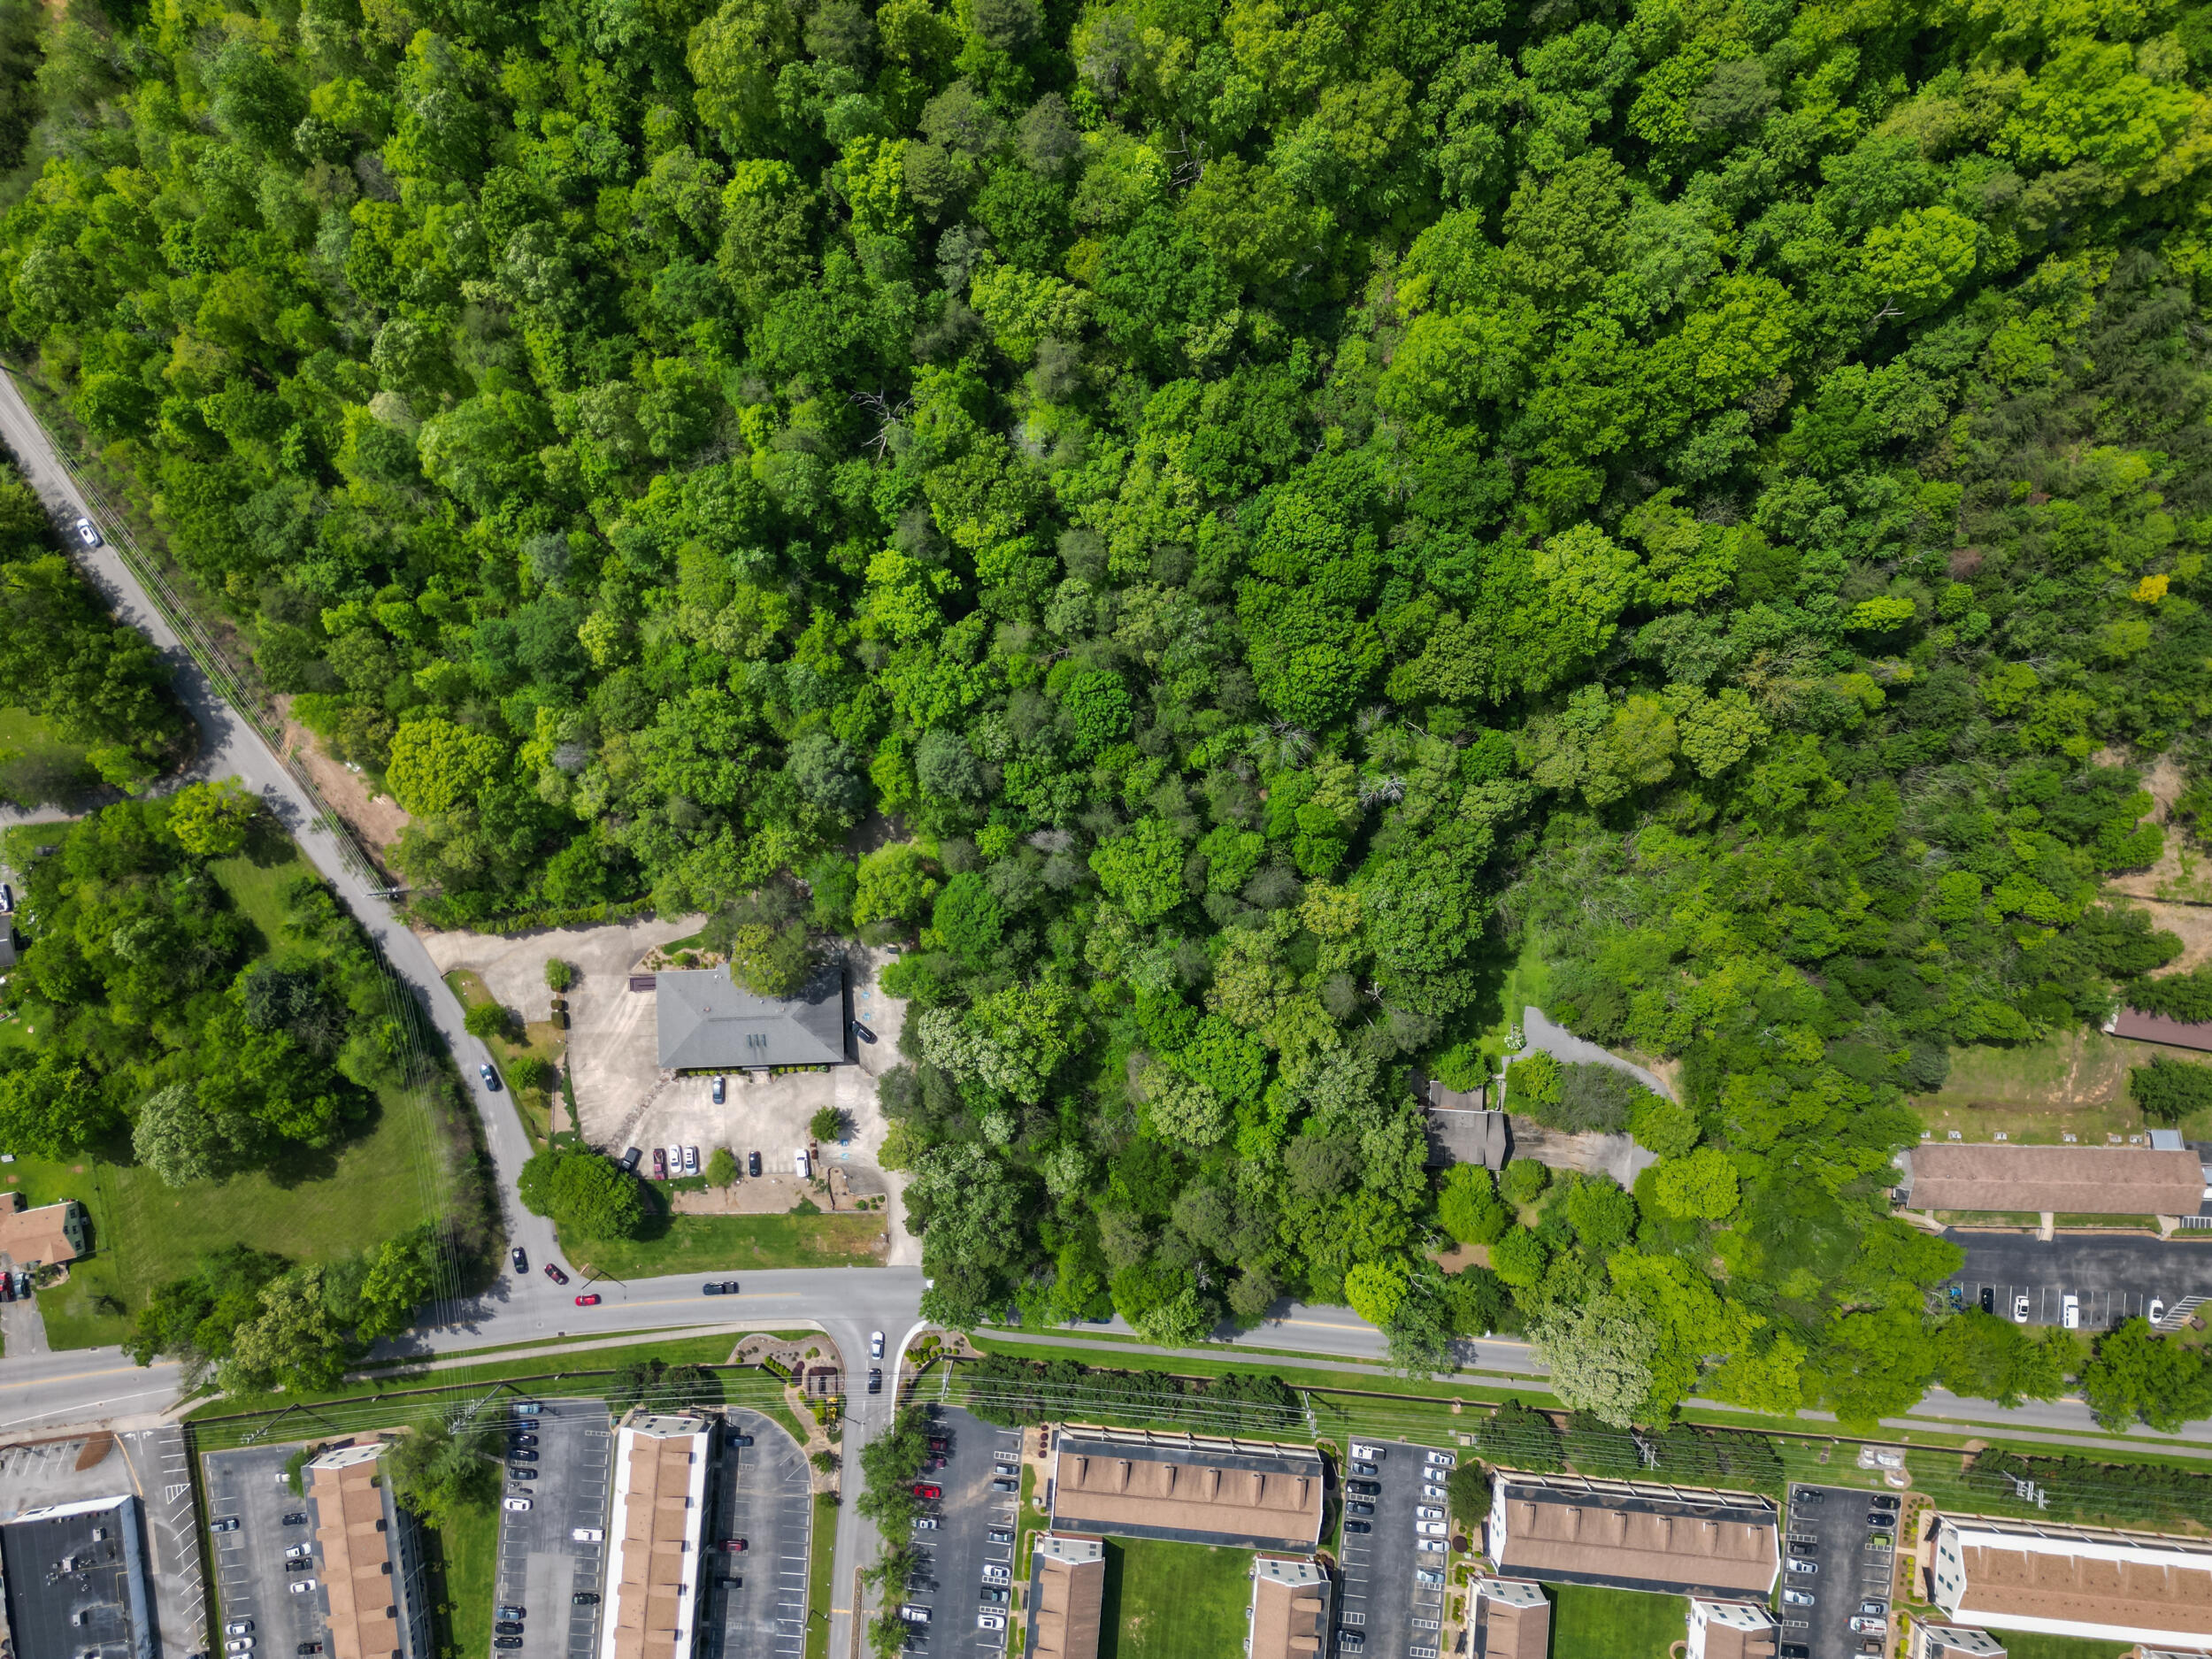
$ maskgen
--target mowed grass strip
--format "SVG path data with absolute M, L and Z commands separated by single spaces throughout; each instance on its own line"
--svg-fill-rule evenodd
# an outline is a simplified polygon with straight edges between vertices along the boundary
M 872 1264 L 878 1261 L 887 1224 L 881 1214 L 825 1214 L 722 1217 L 673 1215 L 657 1237 L 628 1240 L 592 1240 L 562 1238 L 562 1249 L 573 1266 L 624 1280 L 680 1272 Z
M 500 1510 L 488 1505 L 482 1508 L 461 1508 L 434 1534 L 442 1564 L 447 1627 L 453 1654 L 477 1655 L 491 1653 Z M 561 1617 L 561 1609 L 548 1609 L 555 1618 Z
M 1548 1586 L 1554 1603 L 1553 1654 L 1583 1659 L 1667 1659 L 1671 1647 L 1686 1640 L 1687 1603 L 1680 1597 L 1583 1586 Z
M 1242 1652 L 1251 1594 L 1252 1551 L 1154 1540 L 1111 1540 L 1106 1545 L 1107 1571 L 1102 1613 L 1101 1659 L 1220 1659 Z

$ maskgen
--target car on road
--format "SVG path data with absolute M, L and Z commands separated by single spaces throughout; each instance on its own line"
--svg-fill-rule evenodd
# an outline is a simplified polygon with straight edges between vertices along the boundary
M 522 1513 L 528 1512 L 533 1509 L 533 1500 L 526 1496 L 513 1496 L 503 1499 L 503 1507 L 508 1512 Z
M 549 1262 L 543 1265 L 542 1270 L 545 1276 L 557 1285 L 566 1285 L 569 1281 L 569 1276 L 556 1264 Z
M 2030 1308 L 2030 1299 L 2024 1293 L 2016 1296 L 2013 1307 L 2013 1318 L 2016 1323 L 2024 1324 L 2028 1322 Z
M 979 1612 L 978 1616 L 978 1626 L 981 1629 L 990 1631 L 1004 1631 L 1007 1627 L 1007 1621 L 1003 1615 L 995 1612 Z
M 1800 1557 L 1788 1557 L 1786 1563 L 1786 1570 L 1792 1573 L 1808 1576 L 1816 1574 L 1818 1571 L 1817 1563 Z
M 2146 1312 L 2147 1320 L 2154 1327 L 2163 1319 L 2166 1305 L 2162 1298 L 2153 1297 L 2148 1303 Z
M 104 545 L 103 539 L 98 530 L 88 518 L 81 517 L 73 521 L 73 531 L 82 546 L 88 549 L 96 549 Z
M 1786 1605 L 1802 1607 L 1809 1607 L 1816 1604 L 1816 1597 L 1811 1593 L 1793 1588 L 1786 1588 L 1782 1593 L 1782 1598 Z
M 307 1525 L 310 1518 L 306 1512 L 288 1512 L 281 1517 L 281 1524 L 286 1526 Z
M 527 1272 L 527 1256 L 523 1248 L 517 1246 L 511 1250 L 511 1261 L 514 1272 L 519 1276 Z
M 749 1152 L 747 1159 L 747 1175 L 751 1178 L 760 1178 L 763 1167 L 761 1155 L 757 1150 Z
M 494 1093 L 499 1092 L 499 1081 L 498 1075 L 494 1067 L 488 1063 L 480 1063 L 479 1067 L 480 1076 L 487 1091 Z
M 241 1524 L 238 1517 L 227 1517 L 212 1522 L 210 1531 L 216 1532 L 228 1532 L 237 1531 Z
M 708 1281 L 702 1284 L 702 1294 L 709 1295 L 718 1295 L 723 1294 L 722 1286 L 719 1281 Z
M 683 1150 L 684 1171 L 687 1176 L 695 1176 L 699 1172 L 700 1165 L 699 1149 L 695 1146 L 686 1146 Z
M 293 1580 L 288 1586 L 289 1593 L 296 1595 L 311 1593 L 318 1587 L 318 1581 L 312 1578 Z
M 666 1154 L 664 1148 L 657 1146 L 652 1152 L 653 1170 L 652 1179 L 657 1181 L 666 1179 L 667 1176 Z
M 578 1294 L 574 1299 L 574 1304 L 579 1307 L 588 1307 L 599 1305 L 602 1299 L 598 1293 Z
M 591 1592 L 576 1592 L 572 1596 L 572 1604 L 580 1606 L 598 1604 L 600 1599 L 599 1594 Z
M 1372 1524 L 1369 1521 L 1358 1519 L 1346 1519 L 1343 1531 L 1348 1535 L 1357 1535 L 1372 1533 Z
M 912 1494 L 915 1498 L 931 1501 L 940 1500 L 942 1495 L 941 1487 L 935 1485 L 915 1484 L 912 1488 Z
M 227 1637 L 234 1637 L 251 1634 L 255 1628 L 255 1622 L 250 1618 L 230 1621 L 224 1625 L 224 1632 Z
M 2078 1329 L 2080 1323 L 2080 1310 L 2078 1295 L 2068 1293 L 2062 1297 L 2062 1326 L 2069 1330 Z
M 872 1358 L 882 1358 L 884 1354 L 884 1333 L 880 1329 L 871 1332 L 870 1343 L 870 1354 Z
M 725 1104 L 726 1091 L 725 1076 L 717 1076 L 713 1081 L 711 1096 L 712 1103 L 718 1105 Z
M 879 1367 L 870 1369 L 868 1382 L 868 1393 L 872 1394 L 880 1394 L 882 1387 L 882 1370 Z

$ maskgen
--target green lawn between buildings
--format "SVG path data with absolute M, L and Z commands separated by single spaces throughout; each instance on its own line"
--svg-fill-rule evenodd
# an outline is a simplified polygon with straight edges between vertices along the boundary
M 830 1494 L 818 1494 L 814 1499 L 810 1555 L 804 1659 L 827 1659 L 833 1591 L 834 1545 L 838 1516 L 838 1497 Z
M 1993 1631 L 2007 1649 L 2009 1659 L 2114 1659 L 2135 1650 L 2131 1644 L 2110 1641 L 2066 1638 L 2045 1634 Z
M 1190 1544 L 1146 1540 L 1108 1540 L 1099 1659 L 1218 1659 L 1241 1652 L 1247 1629 L 1253 1552 Z
M 411 1090 L 380 1089 L 373 1118 L 355 1137 L 324 1153 L 303 1153 L 279 1168 L 171 1188 L 149 1169 L 83 1156 L 62 1163 L 23 1156 L 0 1168 L 0 1183 L 33 1206 L 73 1197 L 85 1205 L 92 1221 L 93 1255 L 73 1268 L 68 1284 L 40 1296 L 47 1335 L 56 1349 L 96 1346 L 121 1341 L 154 1287 L 187 1273 L 201 1254 L 240 1242 L 305 1262 L 334 1260 L 405 1231 L 434 1213 L 441 1148 L 425 1102 Z M 272 944 L 279 937 L 281 887 L 312 870 L 297 857 L 264 869 L 240 856 L 210 866 L 225 890 Z M 0 1042 L 34 1042 L 36 1035 L 18 1020 L 0 1026 Z M 35 841 L 37 826 L 11 833 Z
M 489 1507 L 459 1509 L 447 1524 L 432 1533 L 442 1579 L 437 1588 L 442 1625 L 441 1647 L 449 1644 L 454 1655 L 488 1654 L 491 1650 L 500 1510 Z
M 1551 1652 L 1560 1659 L 1666 1659 L 1671 1647 L 1686 1640 L 1687 1604 L 1682 1597 L 1581 1586 L 1546 1586 L 1554 1602 Z

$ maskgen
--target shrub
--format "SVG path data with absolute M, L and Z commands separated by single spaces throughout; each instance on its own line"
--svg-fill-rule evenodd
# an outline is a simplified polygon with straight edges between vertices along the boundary
M 2171 1125 L 2212 1105 L 2212 1065 L 2157 1056 L 2147 1065 L 2130 1068 L 2129 1093 L 2147 1121 Z

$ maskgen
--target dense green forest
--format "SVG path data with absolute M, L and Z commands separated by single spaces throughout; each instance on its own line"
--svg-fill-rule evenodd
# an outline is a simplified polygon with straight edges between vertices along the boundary
M 12 345 L 71 409 L 296 712 L 413 816 L 394 856 L 439 923 L 631 900 L 720 911 L 742 966 L 778 981 L 805 928 L 904 939 L 910 1060 L 886 1086 L 941 1318 L 1125 1314 L 1150 1336 L 1182 1339 L 1293 1293 L 1358 1307 L 1418 1366 L 1454 1332 L 1524 1327 L 1542 1340 L 1567 1398 L 1615 1422 L 1663 1417 L 1691 1385 L 1748 1405 L 1893 1411 L 1937 1372 L 2001 1393 L 2053 1388 L 2058 1357 L 1970 1315 L 1929 1341 L 1924 1296 L 1957 1253 L 1886 1216 L 1886 1168 L 1955 1044 L 2019 1042 L 2095 1019 L 2179 943 L 2099 896 L 2101 877 L 2160 855 L 2142 772 L 2162 752 L 2197 764 L 2212 681 L 2212 623 L 2195 595 L 2212 529 L 2204 320 L 2212 7 L 2162 4 L 1403 0 L 1064 1 L 260 0 L 253 5 L 8 11 L 17 195 L 0 227 Z M 1432 1189 L 1406 1067 L 1471 1082 L 1496 1054 L 1502 965 L 1532 943 L 1548 959 L 1548 1010 L 1586 1037 L 1680 1059 L 1680 1107 L 1538 1066 L 1531 1102 L 1578 1124 L 1637 1124 L 1663 1161 L 1632 1193 L 1526 1169 Z M 1430 1266 L 1443 1233 L 1488 1242 L 1492 1269 Z M 2164 1416 L 2203 1368 L 2156 1344 Z M 893 838 L 854 866 L 848 836 L 879 813 Z

